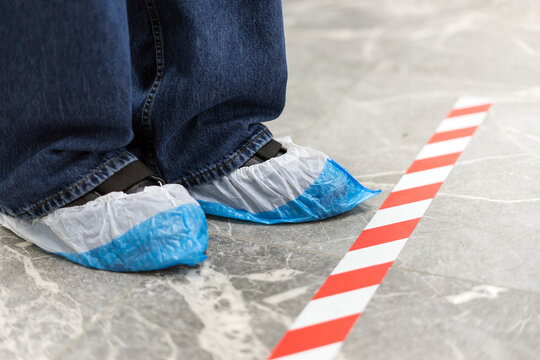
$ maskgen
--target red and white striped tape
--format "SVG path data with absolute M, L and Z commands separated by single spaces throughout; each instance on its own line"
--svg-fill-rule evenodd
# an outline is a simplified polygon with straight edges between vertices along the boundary
M 439 189 L 485 116 L 491 105 L 491 101 L 483 98 L 461 97 L 408 169 L 355 242 L 298 317 L 267 359 L 294 360 L 321 360 L 331 359 L 337 354 L 348 334 L 375 292 Z

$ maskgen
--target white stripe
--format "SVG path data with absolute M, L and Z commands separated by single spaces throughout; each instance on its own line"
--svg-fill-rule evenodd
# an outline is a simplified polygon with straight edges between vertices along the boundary
M 390 262 L 395 260 L 408 239 L 407 238 L 398 240 L 365 248 L 349 251 L 341 260 L 333 271 L 332 275 L 345 272 Z
M 483 121 L 486 115 L 486 112 L 482 112 L 480 113 L 476 113 L 464 115 L 456 117 L 448 118 L 442 121 L 435 133 L 439 133 L 442 132 L 467 128 L 475 126 L 479 126 Z
M 479 97 L 475 97 L 463 96 L 465 97 L 460 97 L 455 104 L 454 103 L 453 109 L 459 109 L 483 105 L 491 104 L 492 100 L 488 98 Z
M 393 192 L 414 188 L 426 185 L 438 183 L 443 182 L 447 178 L 453 167 L 453 165 L 449 165 L 447 166 L 439 167 L 431 169 L 405 174 L 399 181 L 394 188 Z
M 343 342 L 339 342 L 323 346 L 308 350 L 277 358 L 273 360 L 328 360 L 333 359 L 342 346 Z
M 361 313 L 365 308 L 370 299 L 377 289 L 378 285 L 367 287 L 334 295 L 312 300 L 307 305 L 292 325 L 290 330 L 300 328 L 352 315 Z
M 376 213 L 368 224 L 365 229 L 369 229 L 396 223 L 399 222 L 415 219 L 422 217 L 432 200 L 433 199 L 424 200 L 402 205 L 380 210 Z
M 424 146 L 416 158 L 418 160 L 439 156 L 460 152 L 461 153 L 466 147 L 470 141 L 471 137 L 469 136 L 428 144 Z

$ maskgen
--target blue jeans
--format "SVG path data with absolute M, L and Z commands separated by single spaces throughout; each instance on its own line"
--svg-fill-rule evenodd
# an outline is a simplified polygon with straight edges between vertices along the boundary
M 138 158 L 168 182 L 175 182 L 190 186 L 212 180 L 238 168 L 273 136 L 261 122 L 275 119 L 284 107 L 287 72 L 280 0 L 131 0 L 126 2 L 104 0 L 0 1 L 0 41 L 2 45 L 0 60 L 0 85 L 3 90 L 0 109 L 0 212 L 25 219 L 42 216 L 74 200 L 94 188 L 124 166 Z

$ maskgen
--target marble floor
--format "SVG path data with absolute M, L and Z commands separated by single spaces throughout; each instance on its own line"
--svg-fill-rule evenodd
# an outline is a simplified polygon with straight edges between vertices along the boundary
M 296 142 L 322 150 L 349 169 L 365 186 L 382 189 L 384 193 L 346 214 L 325 221 L 296 225 L 260 226 L 210 217 L 209 260 L 199 267 L 180 267 L 152 273 L 125 274 L 90 270 L 45 253 L 5 230 L 0 230 L 0 359 L 264 359 L 367 223 L 460 94 L 492 97 L 495 105 L 438 194 L 340 352 L 337 359 L 540 359 L 540 2 L 533 0 L 284 0 L 284 9 L 290 76 L 287 105 L 282 117 L 269 125 L 276 136 L 291 135 Z

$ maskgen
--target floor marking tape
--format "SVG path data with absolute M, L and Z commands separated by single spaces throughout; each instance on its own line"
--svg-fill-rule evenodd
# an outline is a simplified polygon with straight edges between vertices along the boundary
M 368 268 L 377 265 L 393 262 L 408 239 L 401 239 L 380 244 L 357 250 L 349 251 L 335 268 L 331 274 L 333 275 L 343 273 L 351 272 L 358 269 Z M 320 288 L 323 289 L 326 283 Z
M 408 172 L 399 180 L 394 189 L 393 192 L 415 188 L 432 184 L 442 182 L 446 179 L 453 167 L 453 165 L 446 165 L 434 168 L 424 169 L 410 173 Z M 411 167 L 417 166 L 418 162 L 423 160 L 416 160 Z M 432 164 L 421 163 L 425 166 L 432 165 Z M 430 159 L 423 159 L 428 160 Z
M 415 228 L 460 155 L 467 145 L 478 126 L 482 123 L 491 105 L 490 99 L 472 97 L 461 97 L 422 150 L 353 245 L 300 314 L 267 359 L 294 360 L 329 360 L 335 357 L 347 336 Z
M 446 118 L 444 121 L 443 120 L 437 129 L 436 133 L 440 133 L 449 131 L 462 129 L 470 127 L 476 127 L 480 125 L 484 118 L 484 113 L 474 113 L 456 117 Z
M 409 168 L 406 173 L 408 174 L 416 172 L 421 171 L 432 169 L 434 172 L 441 167 L 453 165 L 457 160 L 462 152 L 458 152 L 456 153 L 448 154 L 426 159 L 416 160 L 413 163 Z M 451 171 L 452 167 L 449 168 Z M 421 176 L 422 178 L 425 176 Z
M 448 140 L 426 144 L 417 157 L 417 160 L 452 154 L 463 151 L 468 144 L 471 138 L 470 136 Z

